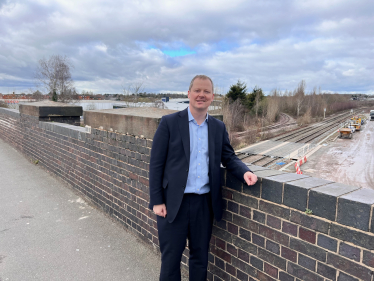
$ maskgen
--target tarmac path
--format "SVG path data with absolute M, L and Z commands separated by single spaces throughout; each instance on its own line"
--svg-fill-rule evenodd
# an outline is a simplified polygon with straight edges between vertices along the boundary
M 147 245 L 142 244 L 134 235 L 128 232 L 118 223 L 114 222 L 100 211 L 90 206 L 73 192 L 71 188 L 61 180 L 51 175 L 41 168 L 27 160 L 24 156 L 0 139 L 0 281 L 9 280 L 13 281 L 36 280 L 44 281 L 63 280 L 132 280 L 150 281 L 158 279 L 160 264 L 160 256 Z

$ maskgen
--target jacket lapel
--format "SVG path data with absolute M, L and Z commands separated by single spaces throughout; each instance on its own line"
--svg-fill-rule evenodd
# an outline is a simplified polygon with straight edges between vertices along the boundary
M 178 120 L 180 132 L 182 139 L 183 146 L 188 164 L 190 163 L 190 144 L 189 127 L 188 114 L 187 109 L 183 110 L 184 111 L 179 112 L 179 120 Z
M 214 140 L 215 134 L 215 128 L 214 124 L 213 124 L 215 120 L 212 119 L 215 117 L 211 117 L 209 114 L 208 119 L 208 141 L 209 159 L 209 175 L 211 176 L 212 174 L 213 169 L 215 161 L 215 138 Z M 210 178 L 210 183 L 211 181 L 211 177 Z

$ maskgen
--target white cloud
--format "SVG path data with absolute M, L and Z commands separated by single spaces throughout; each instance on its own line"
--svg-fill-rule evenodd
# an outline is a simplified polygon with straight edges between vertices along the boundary
M 374 87 L 372 79 L 373 67 L 374 37 L 374 5 L 372 0 L 340 0 L 324 1 L 320 0 L 250 1 L 241 0 L 191 1 L 117 1 L 84 0 L 72 2 L 68 1 L 24 1 L 0 0 L 0 74 L 0 92 L 5 92 L 11 87 L 19 89 L 30 86 L 39 59 L 55 54 L 68 55 L 74 64 L 73 77 L 79 90 L 92 90 L 96 92 L 121 92 L 122 86 L 144 81 L 146 91 L 185 91 L 191 78 L 196 74 L 204 73 L 212 76 L 216 85 L 226 89 L 239 79 L 248 83 L 248 89 L 257 85 L 267 91 L 274 88 L 293 89 L 302 78 L 310 88 L 316 86 L 328 91 L 353 91 L 370 92 Z M 162 52 L 183 49 L 196 53 L 180 57 L 169 57 Z

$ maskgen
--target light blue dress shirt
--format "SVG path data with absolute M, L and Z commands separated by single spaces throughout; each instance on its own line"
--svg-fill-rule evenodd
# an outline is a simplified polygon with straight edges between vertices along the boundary
M 191 113 L 188 106 L 189 129 L 190 143 L 190 160 L 187 184 L 185 189 L 185 193 L 191 193 L 202 194 L 210 192 L 209 179 L 209 171 L 208 128 L 208 113 L 205 120 L 201 125 L 198 125 Z

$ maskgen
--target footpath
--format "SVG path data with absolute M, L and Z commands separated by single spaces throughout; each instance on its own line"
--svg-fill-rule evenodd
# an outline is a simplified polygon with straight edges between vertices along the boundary
M 159 255 L 148 246 L 137 240 L 135 236 L 128 232 L 120 225 L 86 203 L 63 181 L 54 177 L 41 168 L 28 160 L 20 153 L 0 139 L 0 281 L 8 280 L 12 281 L 35 280 L 41 281 L 66 280 L 100 280 L 149 281 L 158 280 L 160 261 Z

